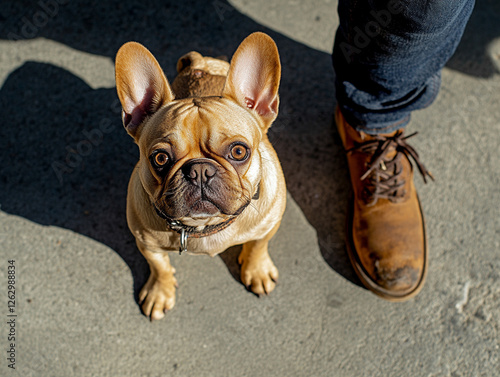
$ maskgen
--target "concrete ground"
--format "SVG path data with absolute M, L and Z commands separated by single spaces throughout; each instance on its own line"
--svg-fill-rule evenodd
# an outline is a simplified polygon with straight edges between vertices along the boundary
M 479 0 L 459 49 L 443 72 L 442 91 L 433 106 L 414 114 L 409 130 L 420 134 L 411 141 L 437 180 L 426 186 L 417 175 L 416 182 L 426 215 L 430 253 L 429 275 L 423 291 L 411 301 L 397 304 L 383 301 L 361 287 L 345 255 L 343 234 L 349 188 L 345 159 L 333 121 L 335 102 L 330 52 L 337 24 L 336 0 L 293 1 L 130 1 L 4 0 L 0 8 L 0 296 L 0 375 L 5 376 L 368 376 L 499 376 L 500 359 L 500 181 L 500 6 L 496 0 Z M 282 161 L 288 184 L 289 200 L 282 226 L 270 245 L 272 257 L 280 271 L 279 285 L 269 297 L 257 298 L 239 283 L 236 247 L 217 257 L 172 256 L 180 286 L 176 307 L 162 320 L 150 324 L 137 305 L 137 293 L 149 274 L 147 264 L 137 251 L 125 220 L 126 184 L 139 152 L 122 127 L 114 86 L 113 57 L 125 41 L 136 40 L 146 45 L 157 57 L 170 79 L 174 76 L 176 59 L 191 49 L 210 55 L 231 55 L 244 37 L 257 29 L 269 33 L 277 42 L 283 64 L 280 116 L 269 134 Z M 15 306 L 9 310 L 8 276 L 15 277 Z

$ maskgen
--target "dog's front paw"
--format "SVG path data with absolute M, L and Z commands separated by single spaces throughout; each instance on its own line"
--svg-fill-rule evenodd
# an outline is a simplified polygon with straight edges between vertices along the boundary
M 151 274 L 147 282 L 141 290 L 139 294 L 139 302 L 142 303 L 142 312 L 152 320 L 158 320 L 163 318 L 166 312 L 174 307 L 175 303 L 175 294 L 177 285 L 177 281 L 172 273 L 167 276 L 164 276 L 160 279 L 152 275 Z
M 244 285 L 257 295 L 268 294 L 274 290 L 278 276 L 278 271 L 274 264 L 268 255 L 262 256 L 258 259 L 254 258 L 245 258 L 244 254 L 242 253 L 239 258 L 239 262 L 241 265 L 241 280 Z

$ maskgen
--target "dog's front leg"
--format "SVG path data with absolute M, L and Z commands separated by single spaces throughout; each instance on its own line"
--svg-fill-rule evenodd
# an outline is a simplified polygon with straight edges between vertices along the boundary
M 176 277 L 174 277 L 175 269 L 171 266 L 167 252 L 161 250 L 155 251 L 149 249 L 137 240 L 137 246 L 149 264 L 151 272 L 147 282 L 141 290 L 139 294 L 139 301 L 142 305 L 142 309 L 144 314 L 153 320 L 157 320 L 164 317 L 166 311 L 172 309 L 175 304 L 175 293 L 177 285 Z
M 278 278 L 278 271 L 270 257 L 268 251 L 268 245 L 269 241 L 275 234 L 279 227 L 279 222 L 264 238 L 248 242 L 244 244 L 238 259 L 241 266 L 241 280 L 244 285 L 257 295 L 268 294 L 274 289 Z

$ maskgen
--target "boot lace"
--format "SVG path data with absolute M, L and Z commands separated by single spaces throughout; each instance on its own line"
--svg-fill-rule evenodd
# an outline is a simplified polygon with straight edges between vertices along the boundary
M 347 151 L 348 154 L 358 152 L 373 155 L 367 165 L 368 170 L 360 177 L 361 181 L 366 181 L 361 194 L 363 199 L 367 205 L 372 206 L 376 204 L 379 199 L 387 199 L 393 202 L 398 202 L 402 201 L 406 193 L 404 189 L 405 181 L 402 175 L 403 171 L 401 160 L 403 156 L 412 164 L 412 158 L 415 163 L 426 184 L 427 182 L 427 176 L 434 180 L 432 175 L 424 166 L 414 148 L 407 144 L 406 140 L 416 135 L 417 132 L 407 136 L 403 136 L 403 131 L 399 130 L 392 136 L 382 136 L 378 135 L 373 139 L 360 143 L 355 143 L 355 146 Z M 390 151 L 396 150 L 395 156 L 391 158 L 386 157 Z

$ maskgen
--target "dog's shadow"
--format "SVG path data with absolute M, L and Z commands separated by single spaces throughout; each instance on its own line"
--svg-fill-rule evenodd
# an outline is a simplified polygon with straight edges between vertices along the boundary
M 94 90 L 77 77 L 61 68 L 46 64 L 27 62 L 9 76 L 0 92 L 0 107 L 11 110 L 5 112 L 3 126 L 0 130 L 2 164 L 0 168 L 1 185 L 0 202 L 2 211 L 23 217 L 40 224 L 66 228 L 104 243 L 117 252 L 130 267 L 134 277 L 134 290 L 137 299 L 138 289 L 144 284 L 148 271 L 147 263 L 135 249 L 135 242 L 127 227 L 125 213 L 127 181 L 138 157 L 138 150 L 124 130 L 121 123 L 114 89 Z
M 341 145 L 335 130 L 333 119 L 335 100 L 331 59 L 328 54 L 309 48 L 282 35 L 265 28 L 240 13 L 227 2 L 165 1 L 155 0 L 146 4 L 129 1 L 113 0 L 96 4 L 80 1 L 73 1 L 59 7 L 43 26 L 35 30 L 35 36 L 48 38 L 85 52 L 113 58 L 119 47 L 128 40 L 136 40 L 146 45 L 157 57 L 170 79 L 174 76 L 176 59 L 192 49 L 211 56 L 225 55 L 230 57 L 240 42 L 250 33 L 259 30 L 269 33 L 276 41 L 281 55 L 282 71 L 280 115 L 268 134 L 280 157 L 290 193 L 316 231 L 323 258 L 335 271 L 351 281 L 357 281 L 344 252 L 344 223 L 349 189 L 348 174 Z M 125 210 L 128 179 L 138 157 L 138 150 L 121 125 L 120 109 L 114 89 L 92 89 L 83 81 L 63 68 L 35 62 L 26 62 L 8 76 L 0 91 L 0 107 L 3 111 L 0 132 L 0 196 L 1 210 L 41 224 L 66 228 L 99 241 L 116 251 L 132 270 L 136 298 L 149 273 L 147 263 L 137 250 L 126 223 Z M 0 38 L 8 39 L 13 35 L 21 35 L 25 20 L 40 10 L 38 1 L 11 4 L 9 11 L 13 14 L 0 14 L 1 29 Z M 238 246 L 223 253 L 222 259 L 235 279 L 239 281 Z M 476 37 L 471 30 L 465 38 L 467 44 Z M 455 58 L 455 66 L 463 60 Z

